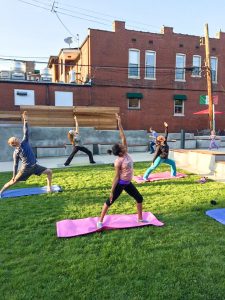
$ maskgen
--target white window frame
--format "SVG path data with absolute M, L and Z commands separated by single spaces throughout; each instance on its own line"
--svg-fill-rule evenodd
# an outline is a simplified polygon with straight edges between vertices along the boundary
M 184 116 L 184 102 L 186 101 L 182 100 L 177 100 L 179 99 L 175 100 L 174 101 L 174 116 Z M 175 110 L 176 106 L 182 107 L 182 112 L 180 113 L 176 113 Z M 176 105 L 176 101 L 181 101 L 182 105 Z
M 35 105 L 35 95 L 34 90 L 15 89 L 14 89 L 14 105 Z
M 187 81 L 185 79 L 185 75 L 186 59 L 186 55 L 182 53 L 176 53 L 176 57 L 175 68 L 175 81 L 183 82 Z M 178 56 L 182 56 L 184 58 L 183 62 L 183 66 L 182 68 L 178 67 L 177 66 L 177 58 Z M 177 74 L 177 69 L 183 69 L 183 77 L 182 79 L 176 78 Z
M 217 82 L 218 77 L 217 79 L 218 75 L 218 58 L 213 56 L 211 56 L 210 59 L 210 68 L 212 72 L 211 64 L 211 60 L 214 59 L 215 59 L 216 63 L 216 67 L 214 71 L 215 71 L 216 77 L 215 75 L 215 79 L 214 81 L 212 77 L 212 84 L 213 83 L 217 83 L 218 81 Z M 210 75 L 212 76 L 212 74 Z
M 199 55 L 193 55 L 192 66 L 194 68 L 198 68 L 199 70 L 199 74 L 194 74 L 194 70 L 192 71 L 192 75 L 190 76 L 195 77 L 201 77 L 201 56 Z M 199 60 L 199 65 L 197 66 L 198 65 L 194 65 L 194 58 L 198 58 Z
M 140 110 L 140 103 L 141 99 L 139 98 L 128 98 L 128 109 L 131 110 Z M 138 100 L 138 107 L 130 107 L 129 104 L 130 99 L 131 100 L 135 100 L 133 99 Z
M 148 80 L 156 80 L 156 51 L 148 50 L 146 50 L 145 53 L 145 79 Z M 151 67 L 151 65 L 147 65 L 147 58 L 148 54 L 153 55 L 154 59 L 154 63 Z M 153 68 L 154 69 L 153 73 L 153 77 L 148 77 L 147 74 L 147 70 L 148 66 L 149 68 Z
M 140 51 L 141 50 L 137 49 L 130 48 L 128 51 L 128 78 L 136 79 L 140 79 Z M 138 58 L 137 65 L 138 73 L 137 77 L 136 75 L 130 75 L 130 52 L 135 52 L 138 54 Z
M 73 105 L 73 92 L 63 91 L 55 91 L 55 106 L 65 106 L 72 107 Z

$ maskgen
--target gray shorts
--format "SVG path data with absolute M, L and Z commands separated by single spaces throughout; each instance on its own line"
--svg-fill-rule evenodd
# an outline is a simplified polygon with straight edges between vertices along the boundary
M 34 165 L 29 167 L 21 168 L 15 177 L 15 180 L 18 181 L 26 181 L 31 175 L 35 175 L 39 176 L 48 168 L 39 165 L 37 164 Z

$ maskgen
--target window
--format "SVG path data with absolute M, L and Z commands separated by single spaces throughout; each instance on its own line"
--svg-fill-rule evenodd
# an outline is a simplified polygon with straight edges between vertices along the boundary
M 73 92 L 67 92 L 55 91 L 55 106 L 73 106 Z
M 14 101 L 15 105 L 35 105 L 35 101 L 34 90 L 21 90 L 15 89 L 14 92 Z
M 128 78 L 139 78 L 140 74 L 140 51 L 138 50 L 133 49 L 129 49 L 129 59 L 128 74 Z
M 211 57 L 210 61 L 211 67 L 211 73 L 212 81 L 213 83 L 217 83 L 217 71 L 218 61 L 217 57 Z
M 174 100 L 174 115 L 182 115 L 183 117 L 184 113 L 184 101 L 182 100 Z
M 154 51 L 146 51 L 145 54 L 145 79 L 155 79 L 156 63 L 156 52 Z
M 128 100 L 128 109 L 134 109 L 132 110 L 139 109 L 140 109 L 140 99 L 138 98 L 131 98 L 129 99 Z
M 186 56 L 183 54 L 176 54 L 176 62 L 175 79 L 177 81 L 185 81 L 185 66 Z
M 193 66 L 192 76 L 195 77 L 201 77 L 201 56 L 197 55 L 193 55 L 193 62 L 192 66 Z

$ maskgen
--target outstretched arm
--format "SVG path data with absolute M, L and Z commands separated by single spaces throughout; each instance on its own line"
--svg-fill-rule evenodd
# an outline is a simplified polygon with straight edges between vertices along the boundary
M 24 132 L 23 140 L 24 140 L 28 141 L 29 137 L 28 124 L 28 116 L 26 111 L 24 111 L 22 115 L 23 123 L 23 134 Z
M 167 142 L 168 132 L 168 125 L 165 121 L 164 123 L 165 129 L 165 138 Z
M 76 133 L 80 134 L 79 133 L 79 127 L 77 118 L 74 114 L 75 128 Z
M 12 179 L 5 184 L 0 191 L 0 199 L 1 197 L 3 192 L 11 186 L 15 184 L 16 183 L 15 178 L 17 173 L 18 167 L 19 158 L 17 154 L 14 151 L 13 158 L 14 161 L 13 166 L 13 175 Z
M 116 117 L 118 124 L 119 131 L 120 133 L 120 137 L 122 141 L 122 145 L 126 147 L 127 149 L 127 144 L 126 137 L 124 133 L 123 128 L 121 123 L 121 119 L 119 115 L 117 114 L 116 113 Z

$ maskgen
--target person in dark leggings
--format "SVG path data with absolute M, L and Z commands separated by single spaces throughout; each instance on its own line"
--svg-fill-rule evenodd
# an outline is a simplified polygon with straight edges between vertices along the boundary
M 47 175 L 47 192 L 51 192 L 52 188 L 51 189 L 52 177 L 52 170 L 42 166 L 38 165 L 36 158 L 32 150 L 31 146 L 29 142 L 28 117 L 27 112 L 25 111 L 22 116 L 23 120 L 23 130 L 24 136 L 21 142 L 17 137 L 13 137 L 9 138 L 8 143 L 11 147 L 15 148 L 13 155 L 14 164 L 13 165 L 13 176 L 11 180 L 4 185 L 0 191 L 0 199 L 2 195 L 3 197 L 3 192 L 10 187 L 21 181 L 26 181 L 31 175 L 35 175 L 39 176 L 43 174 Z M 21 161 L 21 167 L 18 172 L 19 161 Z
M 66 166 L 68 166 L 71 162 L 73 158 L 78 151 L 81 151 L 85 153 L 89 156 L 89 160 L 91 164 L 93 164 L 95 163 L 92 152 L 85 147 L 83 146 L 81 138 L 79 134 L 79 129 L 78 122 L 76 116 L 74 116 L 75 124 L 76 125 L 75 130 L 69 130 L 68 134 L 68 138 L 71 143 L 73 146 L 73 150 L 72 152 L 64 164 Z
M 112 184 L 111 192 L 109 197 L 105 203 L 104 203 L 99 221 L 97 223 L 97 228 L 99 229 L 103 227 L 103 220 L 109 208 L 120 195 L 124 189 L 131 197 L 133 197 L 136 201 L 138 218 L 138 222 L 144 222 L 142 218 L 142 206 L 143 198 L 131 181 L 133 176 L 133 163 L 132 159 L 127 152 L 127 144 L 125 135 L 122 127 L 121 122 L 120 116 L 116 114 L 116 118 L 117 118 L 120 135 L 122 142 L 121 144 L 115 144 L 112 148 L 112 153 L 116 156 L 118 156 L 114 163 L 115 169 L 115 175 Z

